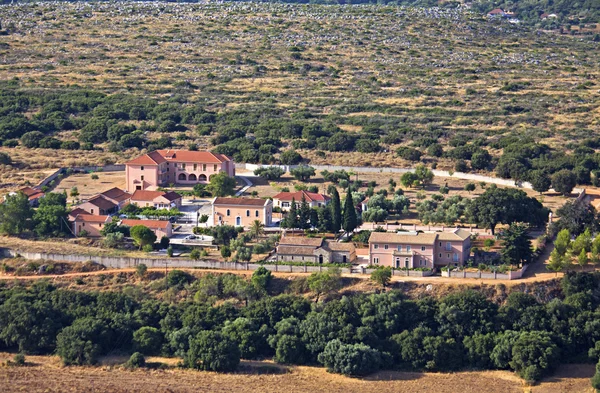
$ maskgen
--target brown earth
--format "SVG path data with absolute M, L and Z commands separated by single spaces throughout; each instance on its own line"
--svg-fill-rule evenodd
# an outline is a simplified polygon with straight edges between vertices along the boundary
M 226 374 L 180 369 L 174 367 L 175 359 L 147 358 L 150 364 L 157 366 L 164 364 L 166 368 L 152 369 L 125 370 L 114 363 L 124 362 L 123 358 L 103 361 L 99 367 L 63 367 L 57 356 L 26 356 L 27 367 L 0 367 L 0 384 L 3 392 L 82 392 L 86 391 L 123 393 L 128 392 L 270 392 L 385 393 L 423 392 L 452 393 L 459 391 L 463 393 L 491 393 L 528 392 L 535 393 L 558 392 L 592 392 L 589 380 L 593 372 L 593 365 L 567 365 L 558 370 L 554 376 L 533 387 L 528 387 L 513 373 L 506 371 L 465 372 L 453 373 L 381 372 L 364 379 L 356 379 L 327 373 L 324 368 L 304 367 L 280 367 L 280 374 L 259 374 L 267 367 L 272 371 L 275 365 L 270 362 L 242 362 L 240 372 Z M 0 353 L 0 361 L 4 362 L 11 359 L 14 354 Z

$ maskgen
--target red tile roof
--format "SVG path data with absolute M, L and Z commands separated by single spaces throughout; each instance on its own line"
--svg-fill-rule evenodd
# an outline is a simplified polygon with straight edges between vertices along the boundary
M 103 223 L 107 222 L 110 218 L 110 216 L 105 216 L 86 214 L 80 214 L 75 217 L 75 221 L 87 222 L 94 223 Z
M 181 196 L 175 192 L 152 191 L 148 190 L 136 190 L 131 197 L 131 201 L 152 201 L 156 198 L 163 197 L 170 201 L 173 201 L 181 198 Z
M 45 195 L 42 191 L 31 187 L 25 187 L 17 191 L 21 192 L 27 196 L 29 200 L 36 199 L 41 197 Z
M 227 161 L 231 161 L 231 159 L 225 155 L 213 153 L 208 151 L 198 151 L 176 150 L 168 149 L 170 150 L 158 150 L 138 157 L 125 163 L 127 165 L 157 165 L 164 162 L 169 162 L 186 163 L 190 162 L 194 163 L 219 164 Z
M 90 215 L 90 213 L 80 208 L 76 208 L 72 210 L 71 210 L 69 214 L 70 217 L 75 218 L 79 215 Z
M 293 198 L 296 202 L 300 202 L 302 200 L 302 196 L 304 196 L 307 202 L 320 201 L 325 202 L 331 199 L 329 196 L 321 194 L 304 191 L 300 191 L 296 192 L 281 192 L 273 197 L 273 199 L 277 199 L 287 201 L 291 201 Z
M 167 229 L 170 223 L 168 220 L 146 220 L 128 219 L 124 219 L 121 221 L 121 225 L 125 225 L 131 227 L 138 225 L 142 225 L 148 228 L 153 229 Z
M 213 205 L 231 205 L 254 206 L 266 206 L 267 200 L 256 198 L 230 198 L 218 197 L 213 200 Z

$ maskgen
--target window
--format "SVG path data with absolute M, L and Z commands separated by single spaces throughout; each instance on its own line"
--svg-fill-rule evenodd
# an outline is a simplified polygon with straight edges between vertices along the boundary
M 397 246 L 397 251 L 400 252 L 402 251 L 402 246 L 400 245 Z
M 374 246 L 374 249 L 378 249 L 379 247 L 379 245 L 378 244 L 374 244 L 373 248 Z
M 387 243 L 386 245 L 385 243 L 384 248 L 386 250 L 389 248 Z
M 85 226 L 85 222 L 81 224 L 83 225 L 81 226 Z
M 197 169 L 197 164 L 193 164 L 193 170 L 196 171 Z
M 259 212 L 257 209 L 255 212 L 255 217 L 259 217 Z
M 411 246 L 409 245 L 406 246 L 406 251 L 409 252 L 411 251 Z
M 214 171 L 215 173 L 218 169 L 217 164 L 215 164 L 214 167 Z
M 94 209 L 91 209 L 90 211 L 91 215 L 94 215 Z
M 230 211 L 228 208 L 226 211 L 226 215 L 229 216 L 230 216 Z
M 444 248 L 448 251 L 452 249 L 452 245 L 451 242 L 446 242 L 446 248 Z
M 442 242 L 439 242 L 439 246 L 442 247 Z
M 454 253 L 453 256 L 453 261 L 456 262 L 458 261 L 458 253 Z
M 249 217 L 250 217 L 250 210 L 247 210 L 246 212 L 246 216 Z
M 203 169 L 201 170 L 206 171 L 207 167 L 206 164 L 203 164 Z
M 421 246 L 421 251 L 425 251 L 426 249 L 426 247 L 425 246 Z
M 450 254 L 447 254 L 447 258 L 449 259 L 450 258 Z
M 144 181 L 144 177 L 142 174 L 141 179 L 141 181 Z
M 184 170 L 186 169 L 186 164 L 184 163 L 181 164 L 181 169 Z
M 283 202 L 281 203 L 282 207 L 290 207 L 290 203 L 288 202 Z
M 420 259 L 419 264 L 420 266 L 424 266 L 425 265 L 425 261 L 422 259 Z
M 141 170 L 143 171 L 144 170 L 144 166 L 141 166 Z
M 375 257 L 373 260 L 374 264 L 379 264 L 379 258 Z
M 439 254 L 439 258 L 442 258 L 442 254 L 440 252 Z

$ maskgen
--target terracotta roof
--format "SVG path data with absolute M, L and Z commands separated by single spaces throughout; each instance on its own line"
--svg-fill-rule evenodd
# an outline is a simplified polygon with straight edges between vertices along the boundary
M 257 198 L 234 198 L 216 197 L 211 204 L 216 205 L 230 205 L 253 206 L 264 206 L 271 201 Z
M 84 214 L 80 214 L 75 217 L 75 221 L 87 222 L 96 223 L 103 223 L 107 222 L 110 218 L 110 216 L 98 215 Z
M 116 187 L 115 187 L 101 193 L 100 195 L 102 195 L 106 197 L 117 201 L 120 202 L 131 198 L 132 195 Z
M 438 236 L 438 240 L 447 241 L 458 241 L 456 240 L 462 241 L 470 237 L 470 233 L 468 231 L 461 229 L 458 228 L 454 230 L 449 232 L 446 231 L 442 232 L 437 232 Z
M 142 225 L 148 228 L 153 229 L 165 229 L 169 227 L 170 221 L 166 220 L 146 220 L 128 219 L 124 219 L 121 221 L 121 225 L 125 225 L 131 227 L 138 225 Z
M 112 202 L 101 195 L 97 195 L 87 200 L 87 203 L 90 203 L 97 207 L 101 209 L 108 210 L 116 208 L 117 206 Z
M 189 162 L 213 164 L 219 164 L 227 161 L 231 161 L 231 159 L 225 155 L 213 153 L 208 151 L 192 151 L 167 149 L 169 150 L 157 150 L 141 156 L 127 162 L 125 164 L 142 165 L 156 165 L 165 162 L 179 162 L 184 163 Z
M 300 202 L 302 200 L 302 196 L 304 196 L 307 202 L 320 201 L 325 202 L 331 199 L 329 196 L 317 193 L 308 192 L 303 190 L 304 191 L 292 192 L 281 192 L 273 197 L 273 199 L 277 199 L 287 201 L 291 201 L 293 198 L 296 202 Z
M 372 232 L 369 239 L 369 243 L 384 243 L 386 242 L 390 243 L 407 244 L 422 245 L 420 244 L 429 245 L 434 244 L 437 238 L 437 233 L 409 232 L 401 232 L 397 233 L 385 232 Z
M 347 243 L 331 241 L 326 241 L 326 245 L 329 250 L 334 251 L 342 251 L 351 252 L 355 251 L 355 248 L 353 243 Z
M 290 255 L 313 256 L 315 250 L 311 248 L 304 247 L 298 246 L 283 246 L 281 245 L 277 247 L 277 254 L 282 255 Z
M 91 215 L 88 212 L 80 208 L 75 208 L 69 212 L 69 216 L 73 218 L 77 217 L 79 215 Z
M 18 192 L 20 192 L 24 194 L 28 197 L 29 200 L 35 199 L 45 195 L 42 191 L 31 187 L 25 187 L 23 188 L 18 190 Z
M 292 246 L 317 247 L 321 247 L 323 242 L 323 238 L 319 238 L 297 237 L 286 237 L 288 236 L 280 238 L 279 245 Z
M 133 194 L 130 199 L 133 201 L 152 201 L 156 198 L 163 197 L 169 201 L 173 201 L 182 198 L 182 196 L 175 192 L 152 191 L 146 190 L 136 190 Z

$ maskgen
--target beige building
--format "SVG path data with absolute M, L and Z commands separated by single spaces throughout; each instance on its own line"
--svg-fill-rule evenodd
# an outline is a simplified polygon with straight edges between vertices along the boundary
M 125 163 L 127 191 L 132 192 L 136 190 L 155 190 L 159 187 L 165 187 L 171 184 L 192 186 L 199 183 L 206 184 L 210 181 L 211 176 L 224 171 L 230 177 L 235 177 L 235 166 L 233 161 L 227 156 L 206 151 L 169 150 L 158 150 L 145 154 Z
M 114 203 L 105 197 L 100 194 L 95 196 L 94 196 L 76 206 L 76 208 L 83 210 L 91 215 L 108 215 L 117 213 L 119 209 L 118 205 Z
M 297 262 L 320 263 L 352 263 L 357 259 L 355 247 L 352 243 L 340 243 L 320 238 L 292 237 L 282 237 L 277 248 L 277 252 L 276 257 L 278 262 Z
M 109 216 L 103 215 L 95 215 L 84 213 L 82 214 L 78 214 L 74 216 L 70 216 L 70 221 L 72 222 L 74 235 L 77 236 L 100 237 L 101 235 L 101 231 L 107 223 L 109 223 L 111 219 Z
M 101 196 L 108 200 L 114 204 L 117 205 L 119 210 L 123 208 L 127 204 L 129 203 L 131 198 L 132 194 L 126 192 L 116 187 L 110 189 L 99 194 Z
M 265 226 L 270 226 L 272 223 L 272 209 L 273 205 L 272 201 L 268 199 L 250 198 L 235 198 L 215 197 L 211 203 L 212 211 L 212 225 L 228 225 L 235 226 L 250 227 L 253 221 L 258 220 Z
M 462 265 L 470 257 L 470 232 L 461 229 L 445 232 L 372 232 L 369 241 L 369 256 L 371 265 L 387 266 L 397 268 L 414 268 L 423 267 L 432 268 L 450 265 Z

